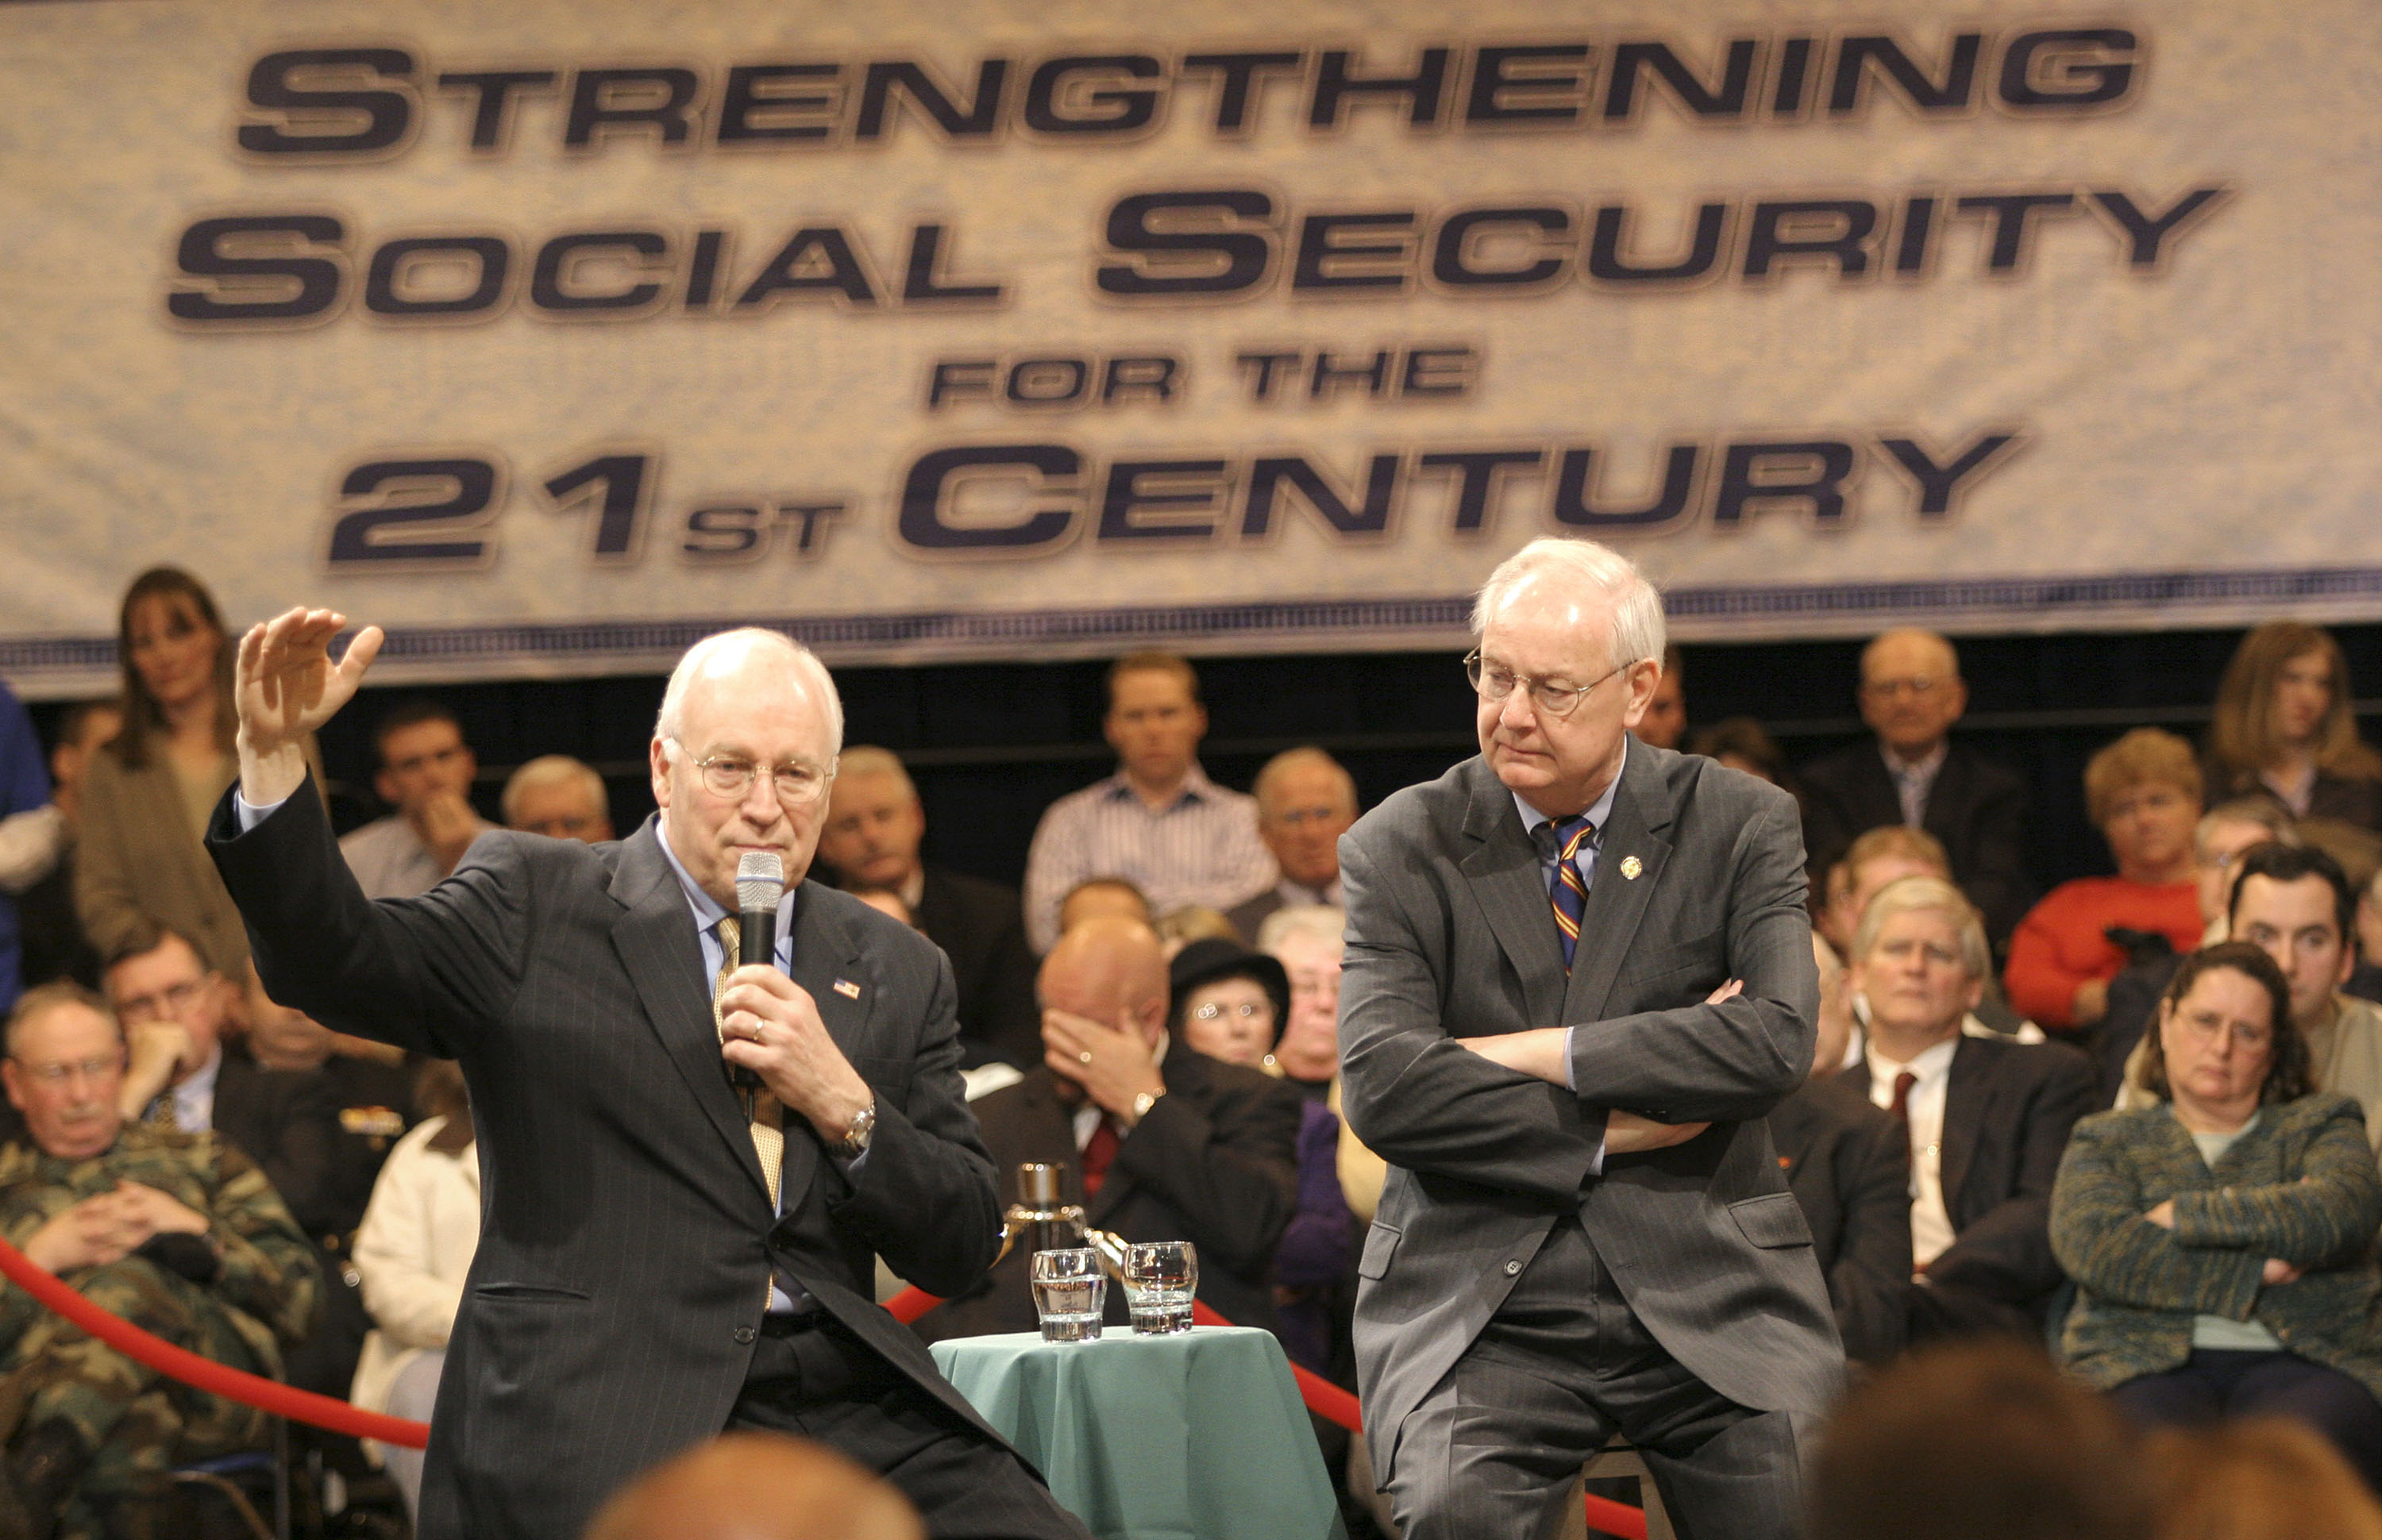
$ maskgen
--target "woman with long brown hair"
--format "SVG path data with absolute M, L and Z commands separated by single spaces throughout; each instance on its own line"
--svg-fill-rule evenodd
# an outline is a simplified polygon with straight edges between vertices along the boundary
M 2346 660 L 2337 641 L 2323 629 L 2280 620 L 2257 627 L 2243 638 L 2220 681 L 2209 739 L 2210 776 L 2223 797 L 2265 790 L 2278 797 L 2299 817 L 2329 818 L 2382 830 L 2382 756 L 2359 738 Z

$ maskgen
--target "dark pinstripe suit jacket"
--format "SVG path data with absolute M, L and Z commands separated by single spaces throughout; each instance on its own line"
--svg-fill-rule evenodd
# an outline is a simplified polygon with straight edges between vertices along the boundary
M 1713 762 L 1632 743 L 1602 841 L 1574 968 L 1566 978 L 1541 868 L 1509 792 L 1479 757 L 1387 800 L 1340 841 L 1349 937 L 1341 996 L 1344 1104 L 1356 1134 L 1392 1167 L 1360 1262 L 1355 1338 L 1368 1429 L 1379 1471 L 1390 1472 L 1399 1425 L 1490 1320 L 1561 1214 L 1573 1212 L 1640 1321 L 1678 1362 L 1719 1393 L 1752 1409 L 1820 1412 L 1833 1397 L 1843 1362 L 1811 1238 L 1760 1119 L 1800 1082 L 1812 1052 L 1817 999 L 1797 807 L 1784 792 Z M 1573 1023 L 1577 1094 L 1495 1066 L 1451 1039 Z M 1694 1141 L 1649 1155 L 1609 1158 L 1600 1178 L 1588 1174 L 1610 1106 L 1713 1126 Z M 1717 1007 L 1700 1003 L 1727 978 L 1743 979 L 1743 995 Z
M 994 1256 L 1000 1220 L 991 1169 L 962 1097 L 952 976 L 939 950 L 918 935 L 835 891 L 804 883 L 796 908 L 790 974 L 813 994 L 830 1034 L 878 1093 L 878 1118 L 869 1158 L 848 1181 L 805 1127 L 789 1128 L 783 1172 L 787 1216 L 774 1225 L 760 1165 L 722 1070 L 694 920 L 651 822 L 626 841 L 600 846 L 501 833 L 484 836 L 453 876 L 419 898 L 368 904 L 339 857 L 318 798 L 301 794 L 239 836 L 227 796 L 208 841 L 247 922 L 260 972 L 273 996 L 341 1029 L 460 1060 L 475 1107 L 486 1216 L 440 1387 L 419 1526 L 425 1540 L 576 1537 L 596 1505 L 640 1470 L 722 1430 L 744 1380 L 774 1265 L 958 1416 L 983 1425 L 935 1371 L 923 1345 L 868 1298 L 872 1249 L 921 1287 L 946 1295 L 972 1287 Z

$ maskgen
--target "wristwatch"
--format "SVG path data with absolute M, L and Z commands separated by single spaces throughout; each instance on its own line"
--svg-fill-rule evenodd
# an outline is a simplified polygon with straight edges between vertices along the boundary
M 877 1118 L 876 1105 L 873 1097 L 870 1104 L 853 1116 L 834 1153 L 849 1158 L 856 1158 L 866 1152 L 870 1144 Z
M 1133 1120 L 1137 1125 L 1162 1096 L 1166 1094 L 1166 1089 L 1162 1087 L 1156 1091 L 1141 1093 L 1136 1096 L 1132 1104 Z

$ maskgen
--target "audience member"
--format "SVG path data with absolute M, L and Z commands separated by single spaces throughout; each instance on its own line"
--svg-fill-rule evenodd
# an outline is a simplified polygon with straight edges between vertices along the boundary
M 2382 1504 L 2332 1446 L 2304 1424 L 2279 1417 L 2246 1417 L 2193 1428 L 2164 1428 L 2147 1442 L 2148 1463 L 2158 1496 L 2158 1540 L 2382 1540 Z
M 1041 1049 L 1033 994 L 1035 959 L 1026 944 L 1018 894 L 1011 887 L 926 862 L 920 854 L 926 825 L 923 805 L 902 762 L 885 748 L 856 744 L 841 752 L 818 854 L 847 889 L 866 886 L 890 889 L 908 907 L 906 919 L 945 951 L 952 968 L 965 1067 L 973 1069 L 994 1058 L 1025 1069 L 1039 1060 Z
M 2382 1149 L 2382 1008 L 2341 992 L 2353 955 L 2344 928 L 2352 909 L 2349 886 L 2331 857 L 2313 848 L 2267 843 L 2252 848 L 2238 862 L 2229 922 L 2229 938 L 2263 948 L 2283 972 L 2290 988 L 2292 1026 L 2307 1055 L 2310 1083 L 2315 1090 L 2349 1095 L 2359 1103 L 2378 1149 Z M 2144 1033 L 2126 1059 L 2125 1090 L 2119 1107 L 2149 1106 L 2157 1100 L 2148 1089 L 2149 1034 Z
M 303 1236 L 261 1172 L 232 1144 L 209 1135 L 126 1121 L 118 1106 L 126 1044 L 99 1000 L 77 984 L 56 982 L 27 992 L 9 1017 L 0 1080 L 29 1128 L 28 1141 L 0 1149 L 0 1235 L 94 1303 L 185 1350 L 243 1371 L 272 1376 L 309 1327 L 320 1280 Z M 0 1366 L 6 1374 L 11 1412 L 0 1499 L 0 1534 L 34 1536 L 151 1534 L 172 1464 L 264 1446 L 271 1436 L 265 1413 L 169 1381 L 46 1312 L 23 1289 L 0 1289 Z
M 2290 984 L 2265 950 L 2239 940 L 2206 948 L 2185 959 L 2163 1000 L 2145 1074 L 2158 1105 L 2097 1115 L 2079 1124 L 2059 1172 L 2051 1221 L 2057 1256 L 2079 1289 L 2060 1339 L 2070 1368 L 2144 1424 L 2195 1423 L 2231 1413 L 2275 1413 L 2302 1419 L 2326 1434 L 2373 1486 L 2382 1480 L 2382 1343 L 2376 1338 L 2375 1308 L 2382 1293 L 2373 1239 L 2382 1221 L 2382 1181 L 2354 1099 L 2310 1090 L 2305 1047 L 2292 1024 Z
M 436 701 L 419 697 L 390 707 L 375 725 L 374 739 L 379 764 L 374 782 L 375 793 L 396 811 L 342 836 L 339 847 L 367 898 L 399 898 L 419 896 L 452 872 L 474 839 L 491 826 L 474 810 L 468 798 L 477 763 L 451 710 Z
M 76 871 L 76 903 L 86 934 L 103 959 L 153 947 L 162 928 L 189 938 L 210 966 L 231 977 L 242 974 L 250 957 L 244 926 L 201 841 L 207 816 L 236 774 L 232 655 L 215 601 L 195 578 L 177 568 L 155 568 L 134 580 L 120 606 L 117 645 L 123 681 L 124 719 L 121 731 L 89 763 Z
M 499 805 L 507 828 L 559 838 L 571 838 L 593 844 L 614 839 L 608 791 L 602 776 L 592 767 L 569 755 L 550 754 L 534 758 L 518 767 L 508 779 L 500 795 Z
M 1639 740 L 1651 746 L 1677 751 L 1686 729 L 1687 715 L 1684 701 L 1684 668 L 1677 645 L 1670 644 L 1664 649 L 1661 674 L 1655 690 L 1638 726 L 1631 731 Z
M 1283 752 L 1261 767 L 1254 784 L 1259 837 L 1278 864 L 1281 882 L 1230 911 L 1229 918 L 1242 940 L 1254 940 L 1266 917 L 1285 907 L 1338 906 L 1341 895 L 1337 839 L 1354 824 L 1358 812 L 1355 780 L 1341 764 L 1320 748 L 1304 747 Z
M 54 871 L 66 837 L 64 814 L 52 805 L 51 785 L 31 719 L 14 693 L 0 683 L 0 1010 L 13 1001 L 24 984 L 17 898 Z
M 2133 1434 L 2106 1400 L 2073 1384 L 2031 1346 L 1997 1341 L 1944 1346 L 1912 1355 L 1852 1390 L 1821 1446 L 1812 1472 L 1810 1534 L 1821 1540 L 2149 1540 L 2155 1499 Z
M 653 1469 L 611 1499 L 596 1514 L 583 1540 L 925 1540 L 926 1531 L 915 1509 L 894 1485 L 827 1446 L 774 1433 L 733 1432 L 720 1436 Z
M 460 1068 L 450 1060 L 429 1060 L 421 1070 L 415 1100 L 426 1116 L 394 1146 L 378 1176 L 354 1241 L 353 1259 L 372 1326 L 363 1340 L 348 1397 L 358 1406 L 426 1423 L 431 1416 L 446 1350 L 478 1241 L 481 1204 L 475 1132 Z M 411 1516 L 418 1510 L 424 1453 L 418 1449 L 377 1446 Z
M 51 753 L 52 804 L 59 822 L 61 845 L 50 873 L 22 892 L 18 900 L 25 981 L 30 984 L 66 977 L 96 990 L 103 959 L 84 931 L 74 902 L 76 847 L 82 821 L 82 790 L 91 761 L 100 748 L 116 738 L 124 720 L 120 703 L 111 699 L 82 702 L 69 708 L 61 719 L 57 741 Z
M 2251 849 L 2271 840 L 2292 846 L 2299 843 L 2294 821 L 2278 801 L 2263 793 L 2222 801 L 2201 817 L 2194 833 L 2196 900 L 2203 925 L 2201 946 L 2224 940 L 2237 861 Z M 2109 982 L 2106 1012 L 2093 1049 L 2101 1071 L 2105 1102 L 2117 1095 L 2126 1078 L 2126 1068 L 2183 955 L 2173 951 L 2130 963 Z
M 1865 911 L 1850 960 L 1854 984 L 1870 1004 L 1867 1059 L 1842 1078 L 1907 1126 L 1910 1153 L 1910 1218 L 1914 1282 L 1903 1291 L 1911 1340 L 1998 1329 L 2041 1337 L 2045 1311 L 2062 1280 L 2046 1230 L 2053 1181 L 2071 1127 L 2095 1106 L 2095 1080 L 2089 1060 L 2064 1044 L 2028 1045 L 1964 1033 L 1961 1024 L 1981 996 L 1990 961 L 1982 919 L 1958 888 L 1933 877 L 1910 877 L 1884 889 Z
M 2382 829 L 2382 757 L 2359 739 L 2346 660 L 2329 632 L 2300 622 L 2276 621 L 2254 628 L 2241 640 L 2219 683 L 2209 737 L 2210 771 L 2218 795 L 2229 796 L 2264 790 L 2276 796 L 2298 817 L 2339 820 L 2370 830 Z
M 1923 630 L 1896 630 L 1871 641 L 1860 658 L 1860 711 L 1875 738 L 1811 762 L 1800 770 L 1807 852 L 1815 863 L 1823 863 L 1870 828 L 1895 823 L 1925 829 L 1943 842 L 1957 883 L 1986 917 L 1989 935 L 1997 941 L 2008 935 L 2034 893 L 2022 861 L 2027 788 L 2020 776 L 1948 738 L 1968 703 L 1956 651 L 1946 638 Z
M 1794 792 L 1798 789 L 1784 754 L 1759 720 L 1749 715 L 1729 716 L 1693 736 L 1688 752 L 1713 758 L 1724 765 L 1755 776 Z
M 1849 981 L 1834 950 L 1815 933 L 1813 946 L 1821 993 L 1813 1069 L 1802 1086 L 1768 1114 L 1772 1138 L 1790 1187 L 1806 1216 L 1848 1361 L 1874 1365 L 1887 1361 L 1902 1349 L 1907 1336 L 1903 1293 L 1912 1277 L 1909 1134 L 1902 1123 L 1837 1075 L 1854 1030 Z
M 1135 884 L 1121 878 L 1101 876 L 1087 879 L 1067 891 L 1060 905 L 1060 933 L 1063 935 L 1086 921 L 1098 917 L 1125 918 L 1154 927 L 1156 918 L 1146 897 Z
M 1046 1049 L 1044 1062 L 1021 1082 L 971 1104 L 1003 1191 L 1013 1192 L 1016 1167 L 1026 1162 L 1064 1164 L 1063 1199 L 1085 1206 L 1089 1223 L 1132 1241 L 1188 1240 L 1199 1253 L 1198 1297 L 1234 1324 L 1271 1327 L 1271 1259 L 1296 1204 L 1295 1147 L 1302 1106 L 1296 1093 L 1255 1069 L 1220 1063 L 1168 1038 L 1168 972 L 1158 940 L 1147 925 L 1104 917 L 1069 930 L 1042 964 L 1038 982 Z M 928 1339 L 1034 1328 L 1037 1319 L 1026 1279 L 1026 1253 L 1014 1248 L 979 1285 L 920 1318 L 916 1327 Z M 1112 1325 L 1126 1321 L 1121 1290 L 1111 1289 L 1107 1307 Z
M 1222 911 L 1202 905 L 1185 905 L 1160 916 L 1151 927 L 1160 939 L 1163 955 L 1170 963 L 1187 945 L 1205 940 L 1219 940 L 1241 945 L 1242 933 Z
M 1315 1372 L 1330 1374 L 1344 1340 L 1335 1342 L 1334 1320 L 1344 1289 L 1354 1279 L 1356 1226 L 1340 1184 L 1336 1164 L 1342 1120 L 1322 1100 L 1328 1082 L 1304 1102 L 1295 1149 L 1298 1203 L 1275 1253 L 1274 1288 L 1277 1332 L 1291 1358 Z M 1280 959 L 1225 939 L 1202 939 L 1187 944 L 1171 961 L 1170 1032 L 1176 1042 L 1221 1062 L 1282 1073 L 1273 1050 L 1292 1008 L 1288 976 Z
M 1908 876 L 1927 876 L 1951 882 L 1950 866 L 1940 841 L 1921 828 L 1887 824 L 1859 836 L 1830 873 L 1831 900 L 1820 931 L 1832 946 L 1841 947 L 1840 956 L 1850 953 L 1862 913 L 1878 892 Z M 1975 1035 L 1992 1035 L 2037 1044 L 2046 1039 L 2041 1029 L 2018 1015 L 2010 1007 L 1998 983 L 1988 972 L 1979 1004 L 1964 1020 L 1962 1030 Z M 1863 1047 L 1868 1002 L 1857 993 L 1852 997 L 1854 1032 L 1846 1063 L 1849 1065 Z
M 1258 947 L 1283 963 L 1290 987 L 1290 1013 L 1273 1051 L 1271 1067 L 1310 1100 L 1320 1096 L 1327 1109 L 1342 1119 L 1335 1160 L 1344 1199 L 1358 1221 L 1369 1225 L 1386 1179 L 1387 1164 L 1357 1138 L 1341 1110 L 1337 1023 L 1345 924 L 1345 912 L 1337 907 L 1306 906 L 1274 911 L 1259 929 Z
M 2378 870 L 2361 890 L 2355 923 L 2359 960 L 2344 991 L 2366 999 L 2382 1001 L 2382 870 Z
M 1060 900 L 1087 877 L 1112 875 L 1130 879 L 1158 914 L 1192 903 L 1228 911 L 1280 880 L 1274 861 L 1259 839 L 1255 801 L 1209 780 L 1195 757 L 1208 725 L 1192 666 L 1172 654 L 1140 652 L 1117 660 L 1109 672 L 1104 735 L 1120 758 L 1117 774 L 1054 802 L 1044 813 L 1028 849 L 1024 896 L 1028 938 L 1038 951 L 1047 951 L 1060 935 Z
M 2114 931 L 2130 930 L 2165 938 L 2177 953 L 2193 949 L 2201 936 L 2192 836 L 2202 813 L 2202 776 L 2188 743 L 2163 729 L 2135 728 L 2092 756 L 2084 772 L 2088 814 L 2109 843 L 2118 870 L 2117 876 L 2077 878 L 2057 886 L 2029 911 L 2012 938 L 2005 982 L 2012 1007 L 2048 1029 L 2079 1033 L 2100 1023 L 2106 1013 L 2108 984 L 2132 959 Z

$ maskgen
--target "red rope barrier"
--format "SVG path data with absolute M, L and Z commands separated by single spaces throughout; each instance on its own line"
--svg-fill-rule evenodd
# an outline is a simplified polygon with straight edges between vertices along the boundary
M 1362 1434 L 1358 1399 L 1350 1393 L 1294 1363 L 1289 1365 L 1305 1404 L 1313 1412 L 1357 1436 Z M 1648 1540 L 1647 1522 L 1642 1509 L 1590 1494 L 1583 1494 L 1582 1501 L 1589 1528 L 1625 1540 Z M 911 1324 L 944 1301 L 913 1286 L 886 1302 L 885 1308 L 904 1325 Z M 1201 1302 L 1194 1301 L 1194 1322 L 1217 1327 L 1234 1325 Z
M 229 1368 L 172 1344 L 97 1306 L 31 1260 L 4 1240 L 0 1240 L 0 1273 L 32 1295 L 39 1302 L 101 1341 L 153 1370 L 195 1387 L 275 1414 L 333 1431 L 411 1448 L 425 1447 L 428 1424 L 359 1409 L 350 1404 Z

